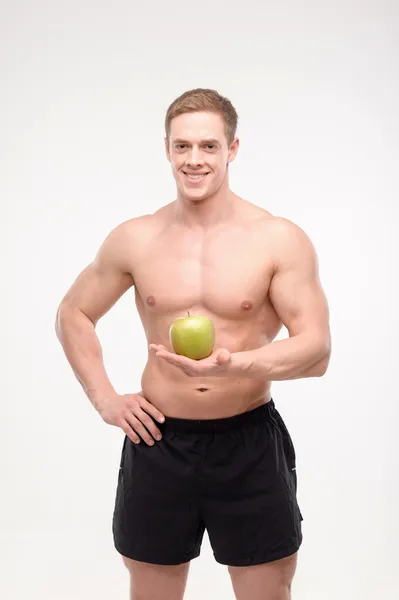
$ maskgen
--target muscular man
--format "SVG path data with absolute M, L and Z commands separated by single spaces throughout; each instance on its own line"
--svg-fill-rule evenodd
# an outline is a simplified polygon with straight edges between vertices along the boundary
M 191 559 L 199 555 L 205 527 L 217 562 L 228 565 L 236 600 L 288 600 L 302 538 L 301 527 L 302 516 L 297 501 L 295 452 L 291 437 L 271 397 L 271 381 L 323 376 L 331 356 L 328 305 L 319 280 L 317 258 L 313 245 L 301 228 L 237 196 L 229 188 L 229 166 L 237 154 L 239 141 L 236 136 L 237 114 L 230 101 L 211 90 L 195 89 L 177 98 L 167 110 L 165 146 L 177 187 L 177 199 L 153 213 L 133 218 L 116 227 L 106 238 L 92 263 L 83 270 L 63 299 L 58 310 L 56 330 L 68 360 L 90 401 L 106 423 L 120 427 L 124 433 L 113 522 L 114 543 L 130 573 L 131 600 L 182 600 Z M 95 328 L 99 320 L 131 286 L 148 342 L 148 359 L 138 393 L 118 394 L 107 377 Z M 175 354 L 169 340 L 169 328 L 176 318 L 188 314 L 210 317 L 216 329 L 215 349 L 207 359 L 193 360 Z M 273 342 L 284 323 L 290 337 Z

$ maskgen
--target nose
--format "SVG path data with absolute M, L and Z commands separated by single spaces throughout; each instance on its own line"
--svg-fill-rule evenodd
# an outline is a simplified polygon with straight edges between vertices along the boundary
M 199 167 L 203 165 L 204 163 L 200 150 L 198 148 L 193 146 L 193 147 L 187 157 L 187 167 Z

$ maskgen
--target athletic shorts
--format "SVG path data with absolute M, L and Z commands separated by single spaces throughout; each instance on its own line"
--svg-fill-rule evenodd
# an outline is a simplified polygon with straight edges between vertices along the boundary
M 297 484 L 295 453 L 292 439 L 272 400 L 252 410 L 227 418 L 197 420 L 165 417 L 164 424 L 157 424 L 163 435 L 162 440 L 149 447 L 143 440 L 137 446 L 126 436 L 123 442 L 112 527 L 115 547 L 120 554 L 135 560 L 162 565 L 175 565 L 187 562 L 199 556 L 205 528 L 217 563 L 233 566 L 250 566 L 280 559 L 291 555 L 299 549 L 302 541 L 301 523 L 302 517 L 296 498 Z

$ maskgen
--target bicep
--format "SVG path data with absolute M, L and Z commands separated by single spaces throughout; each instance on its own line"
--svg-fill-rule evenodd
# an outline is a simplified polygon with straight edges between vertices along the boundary
M 285 228 L 284 234 L 280 238 L 275 259 L 275 271 L 270 284 L 269 295 L 270 300 L 281 321 L 287 328 L 290 336 L 308 332 L 324 341 L 329 341 L 329 312 L 327 300 L 319 278 L 318 259 L 314 248 L 309 238 L 300 228 L 292 224 Z
M 93 262 L 86 267 L 79 275 L 63 299 L 62 303 L 70 307 L 80 309 L 95 325 L 102 316 L 108 312 L 117 301 L 134 283 L 132 274 L 125 269 L 124 260 L 124 254 L 126 254 L 126 248 L 124 248 L 122 232 L 114 229 L 105 240 L 99 250 Z

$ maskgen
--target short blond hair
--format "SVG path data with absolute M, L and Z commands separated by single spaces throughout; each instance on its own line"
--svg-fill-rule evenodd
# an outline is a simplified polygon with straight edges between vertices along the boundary
M 220 114 L 224 122 L 227 141 L 229 145 L 233 142 L 236 134 L 238 119 L 237 113 L 231 102 L 226 98 L 220 95 L 217 91 L 210 89 L 197 88 L 192 90 L 187 91 L 173 101 L 167 111 L 165 121 L 165 130 L 167 138 L 169 139 L 171 122 L 174 118 L 182 114 L 186 113 L 204 111 L 212 112 Z

